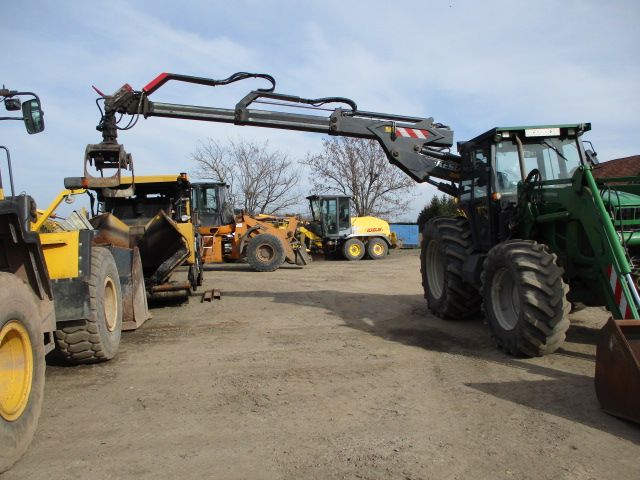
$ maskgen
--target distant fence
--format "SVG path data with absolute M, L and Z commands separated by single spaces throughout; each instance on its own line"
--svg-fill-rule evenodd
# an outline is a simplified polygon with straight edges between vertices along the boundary
M 398 239 L 400 248 L 420 248 L 420 241 L 419 228 L 417 224 L 405 223 L 395 223 L 390 225 L 391 231 L 395 233 Z

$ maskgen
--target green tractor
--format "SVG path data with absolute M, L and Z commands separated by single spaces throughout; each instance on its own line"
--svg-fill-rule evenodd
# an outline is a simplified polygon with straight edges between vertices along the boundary
M 424 291 L 430 310 L 440 318 L 456 320 L 479 315 L 482 310 L 498 347 L 511 355 L 529 357 L 546 355 L 555 351 L 563 344 L 569 324 L 568 314 L 572 303 L 607 307 L 615 319 L 638 319 L 640 266 L 640 177 L 595 180 L 591 167 L 598 162 L 592 149 L 585 149 L 580 136 L 590 130 L 590 123 L 529 127 L 495 128 L 469 141 L 458 143 L 460 179 L 456 197 L 461 215 L 431 219 L 424 227 L 421 266 Z M 609 321 L 600 340 L 596 373 L 596 389 L 604 409 L 640 422 L 640 372 L 637 367 L 640 354 L 640 321 L 619 322 Z M 630 370 L 623 382 L 616 381 L 613 374 L 623 368 Z M 624 406 L 625 397 L 633 400 Z

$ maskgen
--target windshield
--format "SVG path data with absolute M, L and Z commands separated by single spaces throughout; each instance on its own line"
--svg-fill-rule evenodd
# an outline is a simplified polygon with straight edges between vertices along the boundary
M 524 139 L 523 148 L 525 168 L 525 175 L 534 169 L 538 169 L 541 174 L 542 180 L 554 180 L 570 178 L 580 164 L 580 157 L 576 139 L 543 138 L 545 139 Z M 521 179 L 517 145 L 514 141 L 506 140 L 496 144 L 495 175 L 496 191 L 505 194 L 511 194 L 516 193 L 518 183 Z
M 315 221 L 319 221 L 322 219 L 318 218 L 316 218 L 316 214 L 319 217 L 320 213 L 319 206 L 319 199 L 317 198 L 313 198 L 315 199 L 310 199 L 310 204 L 311 214 L 314 222 Z

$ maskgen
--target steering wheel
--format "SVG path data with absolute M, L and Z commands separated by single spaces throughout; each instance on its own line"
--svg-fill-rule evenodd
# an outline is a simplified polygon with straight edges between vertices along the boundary
M 525 185 L 533 183 L 537 183 L 542 181 L 541 174 L 539 170 L 535 168 L 534 167 L 527 175 L 524 181 Z
M 542 189 L 541 183 L 542 179 L 541 174 L 539 170 L 534 168 L 527 175 L 523 183 L 523 191 L 526 197 L 534 204 L 539 204 L 543 202 Z

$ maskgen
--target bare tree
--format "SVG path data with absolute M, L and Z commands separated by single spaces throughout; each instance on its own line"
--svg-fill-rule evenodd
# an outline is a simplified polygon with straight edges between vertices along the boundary
M 247 140 L 229 140 L 223 145 L 209 137 L 206 141 L 201 142 L 190 156 L 196 165 L 193 175 L 198 178 L 228 183 L 234 205 L 241 206 L 248 214 L 267 213 L 278 213 L 297 204 L 299 196 L 295 189 L 299 180 L 299 175 L 293 164 L 286 155 L 278 151 L 270 151 L 267 140 L 261 144 Z
M 386 216 L 400 212 L 408 207 L 415 182 L 399 169 L 389 163 L 385 153 L 376 141 L 343 137 L 323 139 L 323 152 L 316 155 L 309 155 L 302 163 L 311 167 L 313 188 L 316 193 L 337 192 L 352 196 L 358 216 L 375 215 Z

